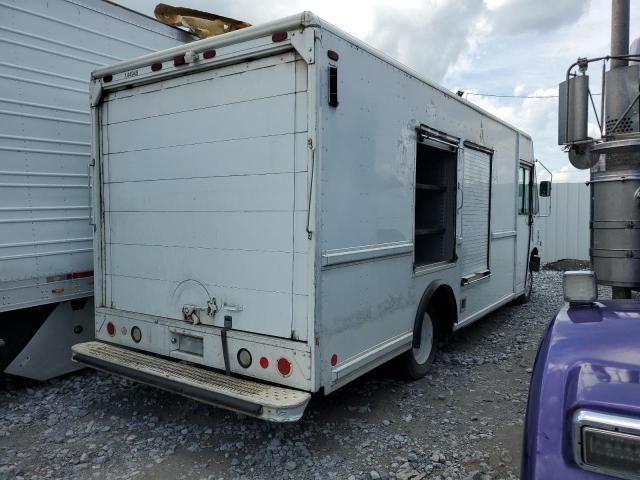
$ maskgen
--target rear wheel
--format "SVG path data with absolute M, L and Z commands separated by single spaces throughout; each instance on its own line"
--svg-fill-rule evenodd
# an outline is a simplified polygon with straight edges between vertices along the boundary
M 533 284 L 533 271 L 529 269 L 525 278 L 524 292 L 520 296 L 516 298 L 516 304 L 523 304 L 528 303 L 530 299 L 532 294 Z
M 437 343 L 436 329 L 432 319 L 429 313 L 425 311 L 422 317 L 422 321 L 420 329 L 420 346 L 417 348 L 413 348 L 402 355 L 401 360 L 404 375 L 411 380 L 416 380 L 424 377 L 431 368 L 435 354 Z

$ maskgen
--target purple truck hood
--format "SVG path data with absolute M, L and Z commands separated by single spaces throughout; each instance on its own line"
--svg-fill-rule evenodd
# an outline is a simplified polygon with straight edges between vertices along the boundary
M 534 366 L 529 394 L 523 451 L 522 479 L 602 479 L 610 477 L 580 469 L 573 460 L 571 437 L 571 419 L 577 409 L 587 409 L 633 416 L 640 418 L 640 303 L 636 300 L 607 300 L 588 307 L 563 307 L 550 324 L 541 342 Z

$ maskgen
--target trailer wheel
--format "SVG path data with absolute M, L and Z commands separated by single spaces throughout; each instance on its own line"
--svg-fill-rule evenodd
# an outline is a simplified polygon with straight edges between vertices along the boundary
M 420 329 L 420 346 L 412 349 L 404 353 L 401 358 L 403 365 L 403 370 L 404 376 L 411 380 L 416 380 L 424 377 L 431 368 L 435 354 L 437 343 L 437 331 L 431 316 L 426 310 L 422 318 L 422 323 Z

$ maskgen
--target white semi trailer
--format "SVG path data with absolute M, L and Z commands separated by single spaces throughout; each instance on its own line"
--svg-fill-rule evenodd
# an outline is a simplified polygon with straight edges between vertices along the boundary
M 432 361 L 438 338 L 469 324 L 510 301 L 528 296 L 537 258 L 530 234 L 537 193 L 531 137 L 430 81 L 308 12 L 94 70 L 92 88 L 94 138 L 92 168 L 97 340 L 73 346 L 75 361 L 239 412 L 274 421 L 292 421 L 300 418 L 312 392 L 331 392 L 395 356 L 408 377 L 424 376 Z
M 71 360 L 71 345 L 94 336 L 92 229 L 89 224 L 88 164 L 90 160 L 91 128 L 88 96 L 90 72 L 98 66 L 187 42 L 191 38 L 183 32 L 111 3 L 99 0 L 1 0 L 0 5 L 0 179 L 0 371 L 40 380 L 50 378 L 78 368 Z

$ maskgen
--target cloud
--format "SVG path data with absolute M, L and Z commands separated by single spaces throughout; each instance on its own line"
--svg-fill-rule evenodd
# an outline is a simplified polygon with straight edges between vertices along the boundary
M 457 62 L 462 52 L 470 48 L 477 29 L 476 23 L 480 13 L 486 9 L 482 0 L 470 0 L 463 2 L 449 2 L 433 0 L 416 3 L 402 10 L 395 5 L 384 5 L 375 10 L 373 17 L 373 25 L 366 40 L 381 50 L 434 80 L 441 81 L 451 66 Z
M 510 0 L 494 6 L 491 10 L 491 16 L 494 32 L 503 35 L 512 35 L 548 32 L 564 26 L 570 25 L 578 21 L 588 9 L 591 2 L 583 0 L 537 0 L 533 3 L 529 0 Z
M 588 179 L 588 171 L 577 170 L 570 166 L 567 155 L 557 143 L 558 120 L 557 113 L 557 99 L 553 98 L 538 99 L 534 98 L 506 100 L 483 96 L 468 96 L 469 100 L 477 105 L 532 135 L 534 144 L 534 153 L 536 158 L 552 171 L 554 182 L 563 181 L 583 181 Z M 544 97 L 557 95 L 557 87 L 549 87 L 535 90 L 527 93 L 533 96 Z

